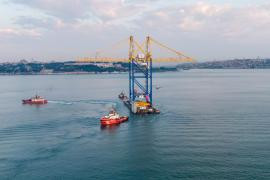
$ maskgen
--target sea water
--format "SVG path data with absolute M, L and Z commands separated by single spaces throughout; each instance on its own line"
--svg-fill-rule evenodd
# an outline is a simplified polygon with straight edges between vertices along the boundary
M 8 76 L 0 76 L 0 179 L 37 179 L 41 180 L 56 179 L 137 179 L 270 179 L 270 70 L 191 70 L 171 73 L 160 73 L 154 74 L 154 85 L 153 92 L 154 104 L 162 113 L 158 115 L 135 116 L 131 114 L 117 97 L 122 90 L 128 91 L 128 74 L 66 75 Z M 115 107 L 121 115 L 128 115 L 130 118 L 128 122 L 109 128 L 101 128 L 99 118 L 107 114 L 111 107 Z M 40 95 L 49 100 L 48 104 L 39 106 L 22 104 L 21 100 L 36 95 Z

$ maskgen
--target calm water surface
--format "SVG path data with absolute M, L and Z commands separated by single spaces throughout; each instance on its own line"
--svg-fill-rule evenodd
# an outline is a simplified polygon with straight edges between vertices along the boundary
M 194 70 L 175 73 L 154 74 L 154 84 L 163 88 L 154 91 L 154 103 L 163 112 L 159 115 L 141 116 L 132 116 L 117 98 L 118 93 L 123 89 L 127 89 L 128 82 L 127 74 L 101 75 L 66 75 L 36 76 L 0 76 L 0 179 L 37 179 L 41 180 L 58 179 L 160 179 L 269 179 L 270 173 L 270 70 Z M 124 115 L 129 115 L 131 120 L 116 127 L 101 129 L 99 122 L 99 118 L 107 113 L 110 106 L 116 106 L 119 112 Z M 21 105 L 21 100 L 32 96 L 37 93 L 49 99 L 48 105 L 40 106 Z

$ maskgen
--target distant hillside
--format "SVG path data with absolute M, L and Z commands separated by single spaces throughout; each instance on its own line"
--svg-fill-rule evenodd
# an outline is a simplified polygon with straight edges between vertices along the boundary
M 24 60 L 21 61 L 17 63 L 4 63 L 0 64 L 0 74 L 76 74 L 99 73 L 112 73 L 117 72 L 115 73 L 124 72 L 128 72 L 128 63 L 87 63 L 65 62 L 54 62 L 48 63 L 32 62 L 28 62 Z M 153 68 L 154 73 L 155 72 L 159 72 L 175 71 L 179 70 L 175 67 L 157 67 Z
M 182 69 L 270 69 L 270 59 L 237 59 L 233 60 L 217 61 L 206 62 L 198 63 L 186 63 L 178 65 L 177 68 Z
M 71 62 L 52 62 L 48 63 L 34 62 L 28 62 L 23 60 L 17 63 L 4 63 L 0 64 L 0 74 L 61 74 L 77 74 L 100 73 L 115 73 L 128 72 L 128 63 L 78 63 L 70 61 Z M 154 67 L 152 72 L 160 72 L 177 71 L 182 69 L 186 70 L 191 69 L 270 69 L 270 59 L 234 59 L 236 60 L 216 61 L 196 63 L 186 63 L 180 64 L 174 67 L 164 67 L 166 66 L 158 67 Z

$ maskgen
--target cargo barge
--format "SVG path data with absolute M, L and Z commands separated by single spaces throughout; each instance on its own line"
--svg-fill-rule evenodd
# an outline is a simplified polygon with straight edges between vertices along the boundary
M 131 112 L 135 114 L 160 114 L 160 111 L 152 106 L 149 102 L 140 101 L 136 101 L 132 102 L 124 93 L 120 93 L 118 97 Z

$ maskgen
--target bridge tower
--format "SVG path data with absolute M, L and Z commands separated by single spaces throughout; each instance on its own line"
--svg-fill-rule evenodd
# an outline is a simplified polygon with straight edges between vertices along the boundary
M 129 43 L 129 97 L 132 104 L 136 99 L 136 98 L 143 97 L 144 97 L 147 103 L 148 101 L 152 107 L 153 100 L 152 91 L 152 56 L 150 48 L 150 39 L 149 35 L 146 39 L 145 43 L 145 47 L 142 46 L 137 43 L 133 38 L 133 36 L 130 36 Z

